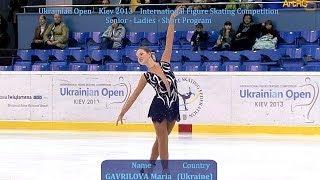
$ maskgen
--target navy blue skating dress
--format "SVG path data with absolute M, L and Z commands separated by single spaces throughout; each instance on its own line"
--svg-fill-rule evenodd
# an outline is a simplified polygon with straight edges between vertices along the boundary
M 178 95 L 177 82 L 173 72 L 172 73 L 170 63 L 162 61 L 160 62 L 159 63 L 161 68 L 163 72 L 166 77 L 170 87 L 170 91 L 168 91 L 165 85 L 165 84 L 159 76 L 153 73 L 149 72 L 144 73 L 144 75 L 148 83 L 155 89 L 156 93 L 155 97 L 154 97 L 149 110 L 148 117 L 151 117 L 152 121 L 155 122 L 161 122 L 165 119 L 170 122 L 175 121 L 173 120 L 180 121 L 179 104 L 179 99 Z

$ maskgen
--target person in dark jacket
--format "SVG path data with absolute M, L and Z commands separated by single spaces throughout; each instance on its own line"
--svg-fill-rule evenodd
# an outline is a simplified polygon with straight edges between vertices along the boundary
M 256 38 L 258 33 L 261 29 L 261 24 L 254 24 L 252 15 L 250 14 L 245 14 L 243 17 L 243 22 L 240 24 L 236 33 L 236 36 L 233 43 L 233 50 L 239 51 L 240 50 L 251 50 L 253 45 L 254 45 L 255 41 Z
M 202 50 L 206 50 L 207 48 L 208 41 L 208 37 L 209 37 L 207 32 L 205 30 L 204 32 L 203 24 L 199 23 L 196 25 L 196 29 L 191 39 L 191 44 L 193 48 L 191 49 L 194 51 Z
M 117 22 L 119 21 L 118 18 L 114 17 L 112 19 L 113 22 L 106 30 L 102 35 L 102 40 L 100 48 L 103 49 L 119 49 L 123 48 L 123 43 L 124 37 L 125 39 L 126 30 L 123 24 Z
M 213 49 L 216 50 L 230 50 L 232 45 L 232 42 L 235 36 L 235 32 L 232 28 L 232 23 L 230 21 L 226 21 L 224 24 L 224 26 L 220 31 L 220 33 L 216 43 Z
M 263 36 L 269 34 L 273 36 L 274 37 L 280 38 L 279 37 L 279 33 L 275 28 L 272 21 L 271 20 L 267 20 L 266 22 L 262 24 L 262 27 L 260 36 Z
M 33 40 L 31 44 L 31 48 L 34 49 L 43 49 L 46 47 L 44 47 L 45 45 L 43 37 L 45 31 L 47 30 L 48 26 L 46 18 L 46 16 L 42 15 L 40 15 L 39 19 L 39 23 L 36 27 L 34 32 L 34 36 Z
M 50 24 L 45 32 L 44 31 L 43 37 L 45 44 L 45 48 L 48 49 L 63 49 L 67 47 L 69 38 L 69 29 L 66 24 L 62 22 L 62 16 L 59 14 L 54 14 L 54 23 Z
M 279 38 L 279 34 L 277 30 L 275 29 L 271 20 L 267 20 L 265 23 L 262 23 L 262 27 L 260 32 L 259 34 L 259 38 L 257 38 L 255 44 L 254 44 L 252 49 L 254 50 L 265 49 L 276 49 L 278 40 Z

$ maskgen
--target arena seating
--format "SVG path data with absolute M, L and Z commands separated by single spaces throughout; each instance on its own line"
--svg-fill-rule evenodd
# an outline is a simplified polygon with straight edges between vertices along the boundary
M 319 43 L 320 31 L 316 30 L 293 32 L 280 32 L 280 38 L 277 50 L 261 50 L 253 51 L 249 50 L 236 52 L 232 51 L 214 51 L 210 50 L 200 51 L 191 51 L 190 41 L 193 31 L 175 31 L 174 38 L 174 45 L 172 53 L 171 62 L 172 68 L 176 71 L 320 71 L 320 45 Z M 101 32 L 71 32 L 69 47 L 63 50 L 40 50 L 22 49 L 18 50 L 15 58 L 13 58 L 11 66 L 1 66 L 0 71 L 143 71 L 147 69 L 137 63 L 136 51 L 139 46 L 144 45 L 150 47 L 158 60 L 161 58 L 165 44 L 165 32 L 128 32 L 126 35 L 126 46 L 122 49 L 103 50 L 99 49 Z M 209 45 L 215 42 L 218 36 L 218 32 L 210 31 Z M 87 59 L 91 60 L 92 64 L 88 64 Z

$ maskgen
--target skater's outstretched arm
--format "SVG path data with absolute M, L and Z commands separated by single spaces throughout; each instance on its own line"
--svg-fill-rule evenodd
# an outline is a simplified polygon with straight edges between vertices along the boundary
M 144 75 L 142 75 L 136 88 L 133 93 L 128 99 L 124 105 L 119 115 L 116 123 L 117 126 L 120 121 L 121 123 L 122 125 L 123 123 L 123 117 L 125 114 L 130 108 L 142 91 L 145 87 L 147 83 L 146 79 L 145 79 Z
M 170 62 L 171 58 L 173 44 L 174 34 L 174 22 L 176 17 L 179 13 L 182 8 L 182 6 L 180 6 L 173 12 L 175 13 L 171 14 L 169 23 L 166 36 L 166 42 L 165 49 L 161 58 L 161 61 Z

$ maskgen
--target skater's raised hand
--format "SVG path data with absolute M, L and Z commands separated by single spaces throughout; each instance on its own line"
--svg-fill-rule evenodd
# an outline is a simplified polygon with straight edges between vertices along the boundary
M 178 16 L 180 12 L 185 6 L 181 5 L 180 5 L 176 7 L 175 11 L 171 14 L 171 18 L 173 18 L 173 19 L 177 17 Z

